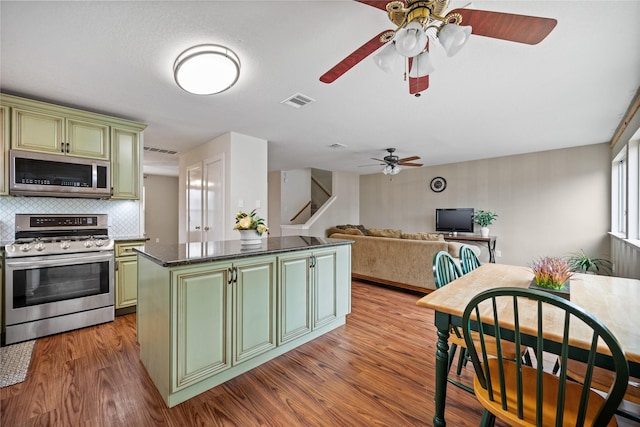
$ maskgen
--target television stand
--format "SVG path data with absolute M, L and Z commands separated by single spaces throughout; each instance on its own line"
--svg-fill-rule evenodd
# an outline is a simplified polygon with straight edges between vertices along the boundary
M 489 262 L 495 263 L 495 249 L 497 237 L 495 236 L 483 237 L 479 235 L 463 235 L 458 233 L 457 235 L 449 234 L 444 234 L 445 241 L 470 242 L 486 242 L 488 247 L 489 253 Z

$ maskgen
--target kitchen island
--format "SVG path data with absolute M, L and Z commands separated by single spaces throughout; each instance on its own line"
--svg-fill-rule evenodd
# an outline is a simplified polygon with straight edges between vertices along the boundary
M 351 307 L 351 241 L 303 236 L 266 238 L 257 246 L 241 246 L 240 241 L 224 241 L 171 245 L 148 244 L 135 250 L 138 254 L 138 285 L 137 328 L 141 360 L 166 404 L 171 407 L 258 366 L 344 324 Z

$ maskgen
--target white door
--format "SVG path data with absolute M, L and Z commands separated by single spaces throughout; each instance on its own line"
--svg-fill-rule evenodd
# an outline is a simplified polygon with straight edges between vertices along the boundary
M 205 241 L 217 241 L 224 240 L 227 230 L 225 230 L 224 205 L 224 156 L 221 155 L 204 161 L 203 182 L 204 213 L 203 220 L 204 233 L 203 237 Z
M 187 219 L 187 243 L 203 241 L 202 230 L 203 207 L 202 202 L 202 165 L 198 163 L 187 168 L 186 181 L 186 187 L 187 195 L 186 199 Z

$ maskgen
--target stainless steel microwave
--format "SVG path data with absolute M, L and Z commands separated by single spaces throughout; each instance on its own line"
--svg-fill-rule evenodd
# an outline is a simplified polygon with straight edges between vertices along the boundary
M 10 195 L 33 196 L 62 197 L 107 198 L 111 195 L 110 176 L 110 161 L 100 160 L 16 150 L 10 150 L 10 180 L 9 191 Z

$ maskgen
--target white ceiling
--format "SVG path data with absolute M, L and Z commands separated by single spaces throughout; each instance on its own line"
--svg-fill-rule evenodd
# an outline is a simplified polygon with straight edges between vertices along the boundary
M 640 84 L 640 1 L 474 1 L 471 8 L 556 18 L 558 25 L 540 45 L 531 46 L 476 36 L 454 58 L 447 58 L 440 46 L 431 49 L 436 71 L 430 76 L 430 87 L 419 99 L 410 95 L 401 75 L 384 74 L 369 57 L 329 86 L 317 80 L 324 72 L 380 31 L 393 28 L 383 11 L 354 1 L 120 1 L 16 2 L 0 1 L 0 87 L 3 91 L 124 117 L 148 124 L 144 138 L 145 146 L 185 151 L 230 131 L 269 140 L 269 171 L 311 167 L 367 174 L 381 171 L 369 158 L 384 156 L 385 147 L 397 147 L 399 157 L 419 155 L 425 165 L 430 165 L 607 142 L 612 136 Z M 183 91 L 173 82 L 172 67 L 176 56 L 190 46 L 205 43 L 223 44 L 234 50 L 242 60 L 241 78 L 231 90 L 214 96 L 194 96 Z M 177 156 L 145 154 L 145 173 L 176 173 Z M 317 101 L 299 109 L 284 106 L 281 101 L 299 92 Z M 461 7 L 468 2 L 455 0 L 450 7 Z M 329 148 L 334 143 L 345 144 L 347 148 Z

